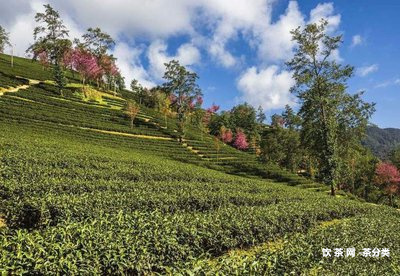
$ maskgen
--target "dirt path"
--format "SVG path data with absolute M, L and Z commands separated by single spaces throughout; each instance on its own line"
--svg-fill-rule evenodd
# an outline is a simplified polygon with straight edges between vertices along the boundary
M 13 87 L 12 87 L 8 89 L 1 89 L 0 92 L 0 96 L 4 95 L 4 93 L 12 93 L 17 92 L 22 89 L 26 89 L 30 87 L 30 85 L 19 85 L 21 86 Z

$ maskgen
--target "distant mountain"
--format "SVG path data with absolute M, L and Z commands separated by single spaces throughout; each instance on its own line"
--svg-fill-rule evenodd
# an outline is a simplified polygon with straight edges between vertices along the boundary
M 367 138 L 363 142 L 364 145 L 372 150 L 373 153 L 378 157 L 382 159 L 386 159 L 390 153 L 395 147 L 400 145 L 400 129 L 392 128 L 388 128 L 382 129 L 376 126 L 371 126 L 367 128 Z

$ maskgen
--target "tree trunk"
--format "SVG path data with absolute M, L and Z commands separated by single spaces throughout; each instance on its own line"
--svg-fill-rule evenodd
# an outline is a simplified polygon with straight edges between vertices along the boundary
M 336 194 L 335 186 L 332 182 L 331 187 L 331 196 L 335 196 Z
M 130 125 L 132 129 L 133 127 L 133 123 L 134 119 L 131 119 L 131 124 Z

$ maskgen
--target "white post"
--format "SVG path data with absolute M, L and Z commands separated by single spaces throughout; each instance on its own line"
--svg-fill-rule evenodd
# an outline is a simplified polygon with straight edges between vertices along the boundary
M 14 46 L 15 45 L 11 44 L 11 67 L 13 67 L 13 62 L 14 50 Z

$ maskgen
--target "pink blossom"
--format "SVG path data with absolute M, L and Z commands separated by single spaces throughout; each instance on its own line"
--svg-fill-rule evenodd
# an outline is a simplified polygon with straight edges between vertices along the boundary
M 49 64 L 49 60 L 48 55 L 46 51 L 41 51 L 37 56 L 41 65 L 44 67 L 47 67 Z
M 197 106 L 201 106 L 203 103 L 203 98 L 200 96 L 199 95 L 196 99 L 196 104 Z
M 72 67 L 82 75 L 83 81 L 84 82 L 88 79 L 99 80 L 97 79 L 101 78 L 104 73 L 103 69 L 99 66 L 98 62 L 95 56 L 94 56 L 90 53 L 81 49 L 75 49 L 72 54 Z
M 207 112 L 212 114 L 216 113 L 219 109 L 220 107 L 214 104 L 209 108 L 208 107 Z
M 221 139 L 224 143 L 228 143 L 232 142 L 233 138 L 233 134 L 231 130 L 229 129 L 225 129 L 221 131 Z
M 400 173 L 397 168 L 393 165 L 389 163 L 383 162 L 382 162 L 377 165 L 375 172 L 376 174 L 376 180 L 378 184 L 382 185 L 386 185 L 391 184 L 400 183 Z
M 246 136 L 242 130 L 238 129 L 236 133 L 235 141 L 234 142 L 234 146 L 238 149 L 243 150 L 248 148 L 248 143 L 246 139 Z

